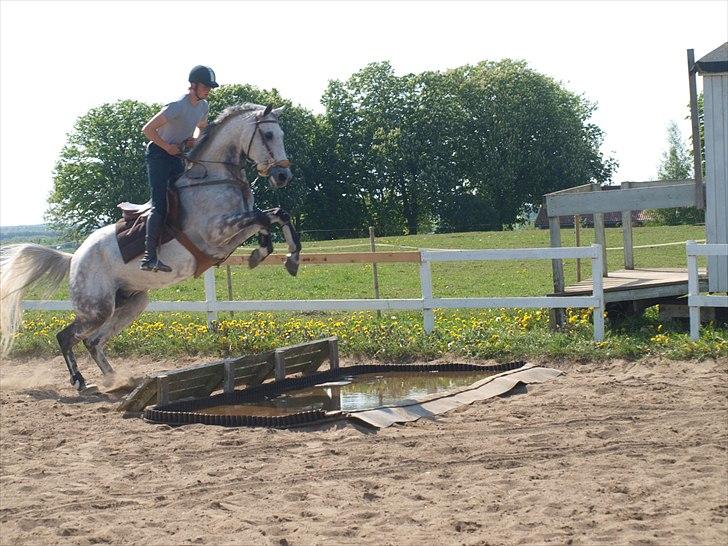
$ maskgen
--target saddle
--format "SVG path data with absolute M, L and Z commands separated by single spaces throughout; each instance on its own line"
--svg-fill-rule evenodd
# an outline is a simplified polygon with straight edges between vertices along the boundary
M 122 212 L 122 217 L 115 225 L 116 238 L 124 263 L 137 259 L 145 252 L 146 222 L 152 207 L 151 201 L 143 204 L 124 202 L 117 205 Z M 179 228 L 179 202 L 177 190 L 167 190 L 168 215 L 161 231 L 160 246 L 176 238 L 195 258 L 196 262 L 195 278 L 199 277 L 207 269 L 224 261 L 207 255 L 194 244 Z

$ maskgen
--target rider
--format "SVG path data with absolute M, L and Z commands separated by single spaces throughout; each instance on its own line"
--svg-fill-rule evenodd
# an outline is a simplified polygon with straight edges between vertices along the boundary
M 147 228 L 145 242 L 145 253 L 140 263 L 140 269 L 147 271 L 156 271 L 171 272 L 171 268 L 158 259 L 157 252 L 162 226 L 166 220 L 167 208 L 167 187 L 184 171 L 184 162 L 180 155 L 183 148 L 193 146 L 195 141 L 194 135 L 207 126 L 209 108 L 207 100 L 210 90 L 218 86 L 214 71 L 207 66 L 197 65 L 190 71 L 189 78 L 190 86 L 187 94 L 178 100 L 165 106 L 145 124 L 142 131 L 149 140 L 145 155 L 149 182 L 151 189 L 152 209 L 147 221 Z

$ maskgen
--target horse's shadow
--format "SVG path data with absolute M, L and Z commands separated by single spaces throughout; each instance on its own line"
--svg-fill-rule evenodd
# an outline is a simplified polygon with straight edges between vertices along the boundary
M 64 404 L 90 404 L 103 402 L 112 403 L 118 402 L 124 395 L 110 394 L 101 392 L 87 393 L 78 393 L 74 395 L 64 395 L 54 388 L 48 388 L 34 388 L 22 390 L 22 394 L 26 395 L 35 400 L 52 400 Z

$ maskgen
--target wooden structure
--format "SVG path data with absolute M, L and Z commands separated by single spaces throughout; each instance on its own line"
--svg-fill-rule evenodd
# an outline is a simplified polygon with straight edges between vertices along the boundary
M 118 411 L 139 412 L 149 405 L 162 405 L 181 400 L 207 397 L 215 391 L 233 392 L 236 386 L 245 385 L 255 385 L 273 377 L 277 380 L 283 379 L 287 375 L 299 373 L 306 375 L 313 373 L 328 359 L 331 370 L 339 367 L 338 354 L 338 341 L 336 336 L 320 340 L 276 349 L 271 351 L 163 372 L 146 380 L 127 396 L 117 407 Z
M 696 72 L 703 77 L 704 112 L 706 241 L 707 244 L 728 244 L 728 41 L 697 61 L 690 71 L 693 78 Z M 713 255 L 708 257 L 709 292 L 728 292 L 728 257 Z
M 549 218 L 550 242 L 552 248 L 561 246 L 559 216 L 594 214 L 595 241 L 602 246 L 605 303 L 611 309 L 618 307 L 625 312 L 633 311 L 637 312 L 661 300 L 683 296 L 688 293 L 688 270 L 663 269 L 640 269 L 635 267 L 632 230 L 632 211 L 648 208 L 668 208 L 688 206 L 695 206 L 695 182 L 691 180 L 668 181 L 624 182 L 617 191 L 602 192 L 599 184 L 588 184 L 545 195 Z M 624 253 L 624 269 L 612 272 L 607 270 L 606 240 L 604 214 L 615 210 L 621 212 Z M 581 295 L 589 281 L 585 281 L 569 286 L 565 285 L 562 260 L 552 260 L 554 287 L 551 296 L 572 296 Z M 556 324 L 564 322 L 561 314 L 557 313 L 553 317 Z
M 561 246 L 559 216 L 594 214 L 595 241 L 602 246 L 604 254 L 604 302 L 614 308 L 618 303 L 625 312 L 631 306 L 633 311 L 639 312 L 649 306 L 669 298 L 676 298 L 688 295 L 688 269 L 640 269 L 635 267 L 632 234 L 634 210 L 686 207 L 692 206 L 706 209 L 706 236 L 708 243 L 728 243 L 728 162 L 728 42 L 694 64 L 692 50 L 688 50 L 688 64 L 690 79 L 691 110 L 693 115 L 693 141 L 696 147 L 697 166 L 695 180 L 623 182 L 618 191 L 602 192 L 600 184 L 588 184 L 545 195 L 545 203 L 549 221 L 551 247 Z M 618 210 L 622 216 L 624 259 L 624 269 L 613 272 L 607 271 L 604 214 Z M 728 290 L 728 259 L 720 256 L 710 256 L 707 274 L 697 280 L 700 289 L 720 292 Z M 695 72 L 703 74 L 705 82 L 704 93 L 706 168 L 706 183 L 703 184 L 700 163 L 699 134 Z M 562 260 L 552 260 L 554 290 L 552 296 L 581 295 L 584 288 L 581 284 L 565 286 Z M 552 317 L 557 325 L 563 322 L 563 313 L 557 313 Z

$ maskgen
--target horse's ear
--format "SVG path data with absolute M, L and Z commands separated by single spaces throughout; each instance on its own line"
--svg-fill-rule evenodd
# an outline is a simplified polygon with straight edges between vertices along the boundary
M 271 112 L 273 108 L 271 104 L 267 105 L 263 113 L 263 116 L 261 117 L 265 117 L 268 116 Z
M 272 113 L 277 117 L 282 113 L 285 108 L 285 106 L 283 106 L 273 109 Z

